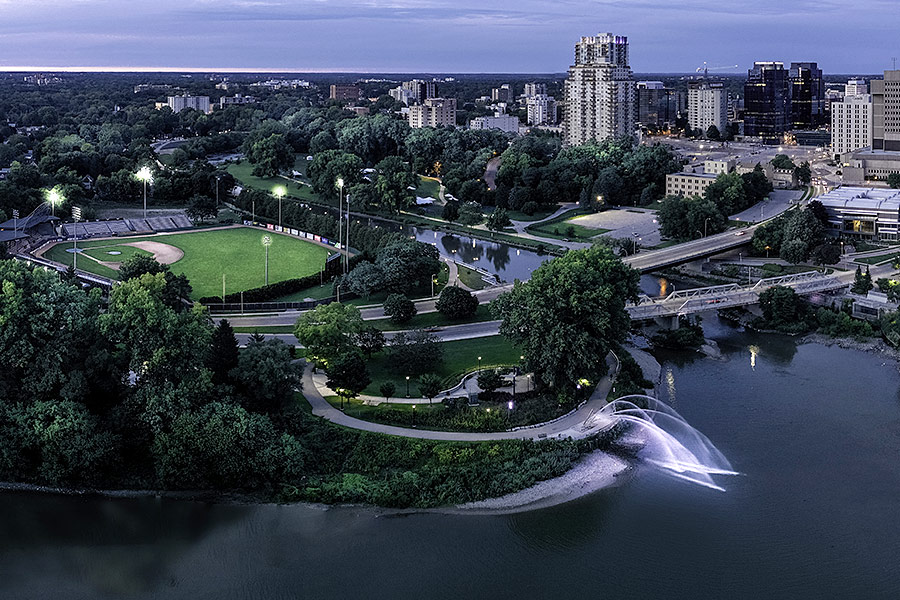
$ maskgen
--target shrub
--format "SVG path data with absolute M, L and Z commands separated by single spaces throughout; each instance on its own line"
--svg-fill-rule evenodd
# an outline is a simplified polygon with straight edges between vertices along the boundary
M 468 291 L 458 287 L 452 286 L 444 288 L 435 306 L 438 312 L 450 319 L 460 319 L 472 316 L 477 310 L 479 303 L 478 298 Z
M 395 293 L 388 296 L 383 305 L 385 313 L 393 323 L 400 324 L 408 322 L 418 313 L 414 303 L 404 295 Z

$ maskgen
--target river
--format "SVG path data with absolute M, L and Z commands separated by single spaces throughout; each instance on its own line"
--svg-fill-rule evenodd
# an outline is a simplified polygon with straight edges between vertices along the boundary
M 6 493 L 0 496 L 0 598 L 169 598 L 214 599 L 353 598 L 379 599 L 542 598 L 741 598 L 900 598 L 900 375 L 896 366 L 877 355 L 739 331 L 709 315 L 703 325 L 723 351 L 723 360 L 664 353 L 662 397 L 719 447 L 742 475 L 718 479 L 725 493 L 695 486 L 640 466 L 626 484 L 551 508 L 503 517 L 428 513 L 395 516 L 364 508 L 220 505 L 151 499 L 119 500 Z

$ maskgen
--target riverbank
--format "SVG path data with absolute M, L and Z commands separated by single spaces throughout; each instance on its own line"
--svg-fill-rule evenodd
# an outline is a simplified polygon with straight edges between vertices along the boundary
M 607 488 L 622 484 L 632 470 L 630 464 L 622 458 L 601 450 L 596 450 L 581 459 L 575 466 L 562 476 L 540 482 L 526 489 L 499 497 L 464 504 L 448 509 L 434 509 L 435 512 L 458 514 L 507 514 L 541 509 L 565 503 Z
M 814 343 L 826 346 L 835 346 L 846 349 L 852 349 L 880 355 L 893 361 L 900 362 L 900 350 L 889 345 L 883 340 L 879 338 L 874 338 L 859 340 L 852 338 L 837 338 L 818 333 L 809 333 L 798 339 L 799 343 Z

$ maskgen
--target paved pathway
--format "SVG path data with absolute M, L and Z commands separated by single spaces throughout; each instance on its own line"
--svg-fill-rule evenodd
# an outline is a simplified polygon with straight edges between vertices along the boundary
M 575 438 L 586 437 L 600 431 L 609 424 L 606 420 L 591 419 L 591 427 L 585 427 L 585 422 L 606 404 L 606 400 L 618 370 L 618 361 L 611 353 L 607 360 L 611 374 L 601 379 L 589 400 L 574 411 L 556 421 L 541 425 L 512 431 L 483 433 L 461 432 L 449 432 L 413 429 L 380 424 L 350 417 L 330 404 L 321 393 L 314 380 L 311 366 L 306 367 L 303 378 L 303 393 L 312 407 L 312 413 L 336 424 L 360 430 L 412 438 L 451 441 L 487 441 L 505 439 L 520 439 Z
M 500 321 L 486 321 L 441 327 L 432 332 L 441 342 L 456 341 L 494 336 L 499 334 Z M 278 334 L 268 333 L 262 333 L 263 337 L 268 339 L 272 338 L 281 340 L 291 345 L 297 345 L 297 338 L 291 333 L 282 333 Z M 236 334 L 239 344 L 246 345 L 251 335 L 247 333 Z M 383 332 L 388 341 L 402 331 Z M 230 320 L 231 325 L 235 325 L 236 321 Z

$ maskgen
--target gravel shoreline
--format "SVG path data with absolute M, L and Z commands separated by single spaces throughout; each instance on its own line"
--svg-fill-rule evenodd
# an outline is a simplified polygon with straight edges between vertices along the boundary
M 805 335 L 799 339 L 799 343 L 815 343 L 827 346 L 831 346 L 835 345 L 842 348 L 859 350 L 864 352 L 882 355 L 894 361 L 900 362 L 900 349 L 894 348 L 881 339 L 858 340 L 851 338 L 836 338 L 816 333 Z
M 503 496 L 464 504 L 449 509 L 435 509 L 436 512 L 459 514 L 506 514 L 540 509 L 568 502 L 603 489 L 617 486 L 626 479 L 631 467 L 624 459 L 603 451 L 597 450 L 585 456 L 567 473 L 554 479 L 543 481 L 523 490 Z

